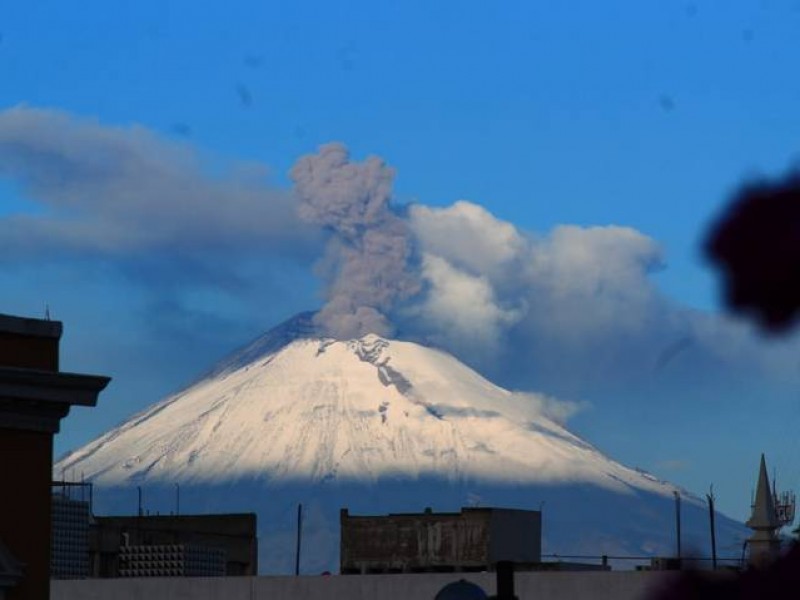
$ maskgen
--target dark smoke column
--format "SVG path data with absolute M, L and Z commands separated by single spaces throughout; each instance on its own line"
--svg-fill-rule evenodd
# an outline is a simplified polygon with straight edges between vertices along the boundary
M 314 318 L 327 334 L 340 339 L 348 339 L 371 333 L 390 336 L 392 329 L 388 314 L 396 303 L 413 295 L 420 289 L 419 278 L 409 267 L 411 252 L 411 236 L 407 223 L 390 209 L 390 201 L 394 171 L 379 158 L 371 156 L 361 163 L 351 162 L 347 148 L 338 142 L 320 146 L 317 154 L 301 157 L 290 172 L 299 205 L 298 212 L 302 219 L 322 227 L 332 234 L 319 268 L 326 280 L 326 304 Z

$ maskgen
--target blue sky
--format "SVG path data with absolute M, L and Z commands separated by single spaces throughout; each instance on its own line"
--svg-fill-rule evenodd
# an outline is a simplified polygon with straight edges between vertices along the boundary
M 174 144 L 196 156 L 209 182 L 257 164 L 260 179 L 279 196 L 291 186 L 287 172 L 299 157 L 334 139 L 347 145 L 355 161 L 377 154 L 397 170 L 393 201 L 441 208 L 465 198 L 528 235 L 545 236 L 557 225 L 616 225 L 635 229 L 662 246 L 665 267 L 647 276 L 672 305 L 713 314 L 717 309 L 715 276 L 700 259 L 699 244 L 706 227 L 735 187 L 750 176 L 780 176 L 798 160 L 800 81 L 790 73 L 799 50 L 800 2 L 604 2 L 413 2 L 395 3 L 245 2 L 205 3 L 146 0 L 115 5 L 92 0 L 76 3 L 30 0 L 0 7 L 0 111 L 23 104 L 103 129 L 139 126 L 156 140 L 149 149 Z M 2 260 L 3 312 L 40 316 L 48 303 L 55 318 L 65 320 L 64 367 L 115 377 L 97 409 L 73 413 L 55 444 L 59 453 L 82 443 L 191 379 L 227 351 L 296 312 L 320 306 L 321 285 L 314 275 L 315 245 L 252 244 L 230 254 L 226 248 L 239 242 L 221 236 L 207 253 L 187 242 L 122 252 L 19 249 Z M 795 430 L 800 414 L 800 369 L 747 370 L 745 361 L 701 369 L 681 368 L 629 378 L 603 377 L 603 370 L 575 386 L 553 371 L 534 382 L 506 373 L 508 383 L 591 404 L 571 421 L 573 428 L 623 463 L 638 465 L 700 493 L 713 481 L 722 510 L 744 518 L 760 451 L 765 451 L 786 485 L 800 486 Z M 0 220 L 51 212 L 14 161 L 0 162 Z M 753 341 L 753 351 L 791 363 L 793 342 Z M 619 360 L 608 371 L 625 371 L 625 333 L 619 333 Z

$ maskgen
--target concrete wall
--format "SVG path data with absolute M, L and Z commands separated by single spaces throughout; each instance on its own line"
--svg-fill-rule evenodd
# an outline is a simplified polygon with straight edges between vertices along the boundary
M 502 561 L 509 561 L 519 563 L 537 563 L 541 561 L 541 512 L 537 511 L 506 509 L 491 509 L 490 524 L 489 559 L 492 564 Z
M 432 599 L 444 585 L 462 578 L 480 585 L 489 594 L 495 594 L 495 574 L 481 573 L 477 574 L 414 574 L 286 577 L 288 576 L 217 578 L 131 579 L 52 581 L 51 600 L 173 600 L 277 600 L 281 599 L 304 600 L 385 600 Z M 627 572 L 518 573 L 516 579 L 516 594 L 520 600 L 633 600 L 646 597 L 647 591 L 660 584 L 668 575 L 656 572 Z

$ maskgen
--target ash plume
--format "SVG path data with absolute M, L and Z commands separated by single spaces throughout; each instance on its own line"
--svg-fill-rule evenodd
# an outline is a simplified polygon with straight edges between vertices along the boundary
M 332 234 L 319 268 L 326 280 L 326 303 L 314 319 L 329 336 L 347 339 L 370 333 L 389 336 L 393 330 L 388 314 L 397 302 L 411 297 L 420 290 L 419 278 L 408 268 L 412 251 L 411 234 L 408 223 L 393 212 L 390 206 L 394 170 L 377 157 L 369 157 L 361 163 L 351 161 L 346 147 L 338 142 L 320 146 L 316 154 L 301 157 L 291 170 L 290 174 L 299 203 L 298 212 L 303 220 L 321 227 Z

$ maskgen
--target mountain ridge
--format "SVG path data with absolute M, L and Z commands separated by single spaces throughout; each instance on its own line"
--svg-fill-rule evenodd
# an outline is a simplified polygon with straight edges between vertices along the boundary
M 193 385 L 145 411 L 59 462 L 56 469 L 80 468 L 91 480 L 117 484 L 170 478 L 180 482 L 217 480 L 260 473 L 267 478 L 363 478 L 375 481 L 386 475 L 416 477 L 423 474 L 439 474 L 451 480 L 460 478 L 512 482 L 579 480 L 627 491 L 626 485 L 669 495 L 675 488 L 611 460 L 548 416 L 543 396 L 514 393 L 496 386 L 442 351 L 371 335 L 350 341 L 294 336 L 292 341 L 274 351 L 275 338 L 260 338 Z M 281 440 L 266 447 L 258 433 Z
M 413 511 L 432 505 L 451 511 L 475 502 L 527 509 L 547 503 L 547 548 L 564 554 L 667 553 L 671 550 L 673 492 L 678 491 L 684 499 L 685 539 L 696 547 L 706 547 L 706 507 L 698 497 L 644 471 L 625 467 L 567 429 L 553 410 L 561 405 L 544 395 L 509 391 L 496 385 L 445 352 L 408 341 L 391 340 L 372 334 L 351 341 L 322 337 L 313 323 L 313 313 L 301 313 L 222 359 L 193 384 L 151 406 L 59 461 L 54 470 L 81 472 L 101 490 L 108 511 L 125 505 L 133 487 L 147 487 L 148 497 L 166 502 L 175 483 L 181 485 L 181 497 L 203 511 L 258 509 L 260 534 L 268 541 L 263 550 L 263 563 L 268 572 L 287 572 L 292 537 L 290 519 L 297 501 L 310 508 L 310 538 L 317 536 L 314 565 L 329 570 L 335 567 L 339 510 L 343 505 L 367 513 Z M 737 545 L 744 534 L 743 527 L 720 514 L 718 521 L 720 547 Z

